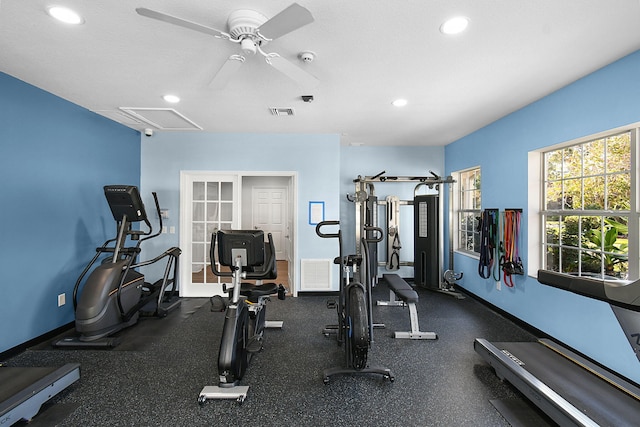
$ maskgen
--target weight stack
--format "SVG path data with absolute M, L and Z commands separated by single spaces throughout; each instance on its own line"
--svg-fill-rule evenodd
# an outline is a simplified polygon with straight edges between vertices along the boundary
M 439 238 L 439 196 L 435 194 L 431 195 L 419 195 L 414 197 L 414 231 L 415 235 L 414 250 L 414 281 L 417 286 L 425 287 L 430 289 L 437 290 L 440 288 L 439 255 L 439 250 L 438 246 Z

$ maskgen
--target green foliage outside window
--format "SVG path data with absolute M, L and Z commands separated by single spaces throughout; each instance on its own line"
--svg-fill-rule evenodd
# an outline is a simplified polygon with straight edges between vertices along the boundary
M 584 274 L 600 277 L 610 277 L 625 278 L 628 270 L 628 221 L 631 204 L 631 132 L 619 134 L 545 153 L 544 218 L 546 255 L 545 259 L 546 269 L 576 274 Z

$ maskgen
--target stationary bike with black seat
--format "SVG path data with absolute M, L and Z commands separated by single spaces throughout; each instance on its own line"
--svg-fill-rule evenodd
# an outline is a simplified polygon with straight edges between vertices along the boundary
M 372 315 L 372 303 L 371 296 L 372 284 L 369 257 L 369 242 L 381 242 L 383 233 L 381 229 L 374 227 L 365 227 L 367 233 L 376 237 L 364 238 L 360 241 L 363 255 L 343 255 L 342 238 L 339 221 L 323 221 L 316 225 L 316 234 L 322 238 L 337 238 L 339 245 L 339 256 L 333 262 L 340 265 L 340 288 L 337 303 L 332 301 L 327 304 L 328 308 L 336 308 L 338 316 L 338 325 L 328 325 L 324 330 L 325 336 L 335 332 L 339 346 L 345 343 L 345 366 L 336 367 L 325 369 L 323 375 L 324 384 L 328 384 L 331 376 L 341 374 L 379 374 L 392 382 L 395 378 L 389 368 L 368 366 L 368 352 L 372 345 L 374 325 Z M 338 226 L 337 233 L 327 233 L 322 230 L 333 226 Z
M 218 358 L 219 386 L 205 386 L 200 393 L 198 401 L 202 405 L 207 399 L 235 399 L 239 404 L 245 400 L 249 387 L 240 385 L 240 381 L 243 377 L 253 355 L 263 349 L 265 328 L 282 328 L 282 321 L 266 321 L 266 303 L 271 295 L 278 294 L 278 299 L 285 300 L 286 290 L 281 284 L 271 283 L 261 283 L 263 279 L 274 280 L 277 276 L 275 250 L 272 235 L 267 234 L 269 244 L 265 245 L 263 230 L 220 230 L 213 234 L 210 255 L 212 270 L 216 276 L 232 278 L 231 287 L 225 286 L 225 291 L 233 293 L 226 311 Z M 221 266 L 230 267 L 231 272 L 219 271 L 216 266 L 215 257 L 216 242 L 218 242 L 218 260 Z M 241 281 L 244 279 L 257 280 L 256 284 Z

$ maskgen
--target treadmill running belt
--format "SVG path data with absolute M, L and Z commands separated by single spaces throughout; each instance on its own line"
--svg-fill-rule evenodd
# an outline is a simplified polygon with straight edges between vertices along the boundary
M 598 424 L 604 426 L 612 426 L 635 425 L 640 421 L 640 401 L 586 370 L 575 363 L 543 345 L 536 342 L 500 342 L 492 344 L 500 350 L 505 350 L 524 363 L 523 368 L 529 372 Z

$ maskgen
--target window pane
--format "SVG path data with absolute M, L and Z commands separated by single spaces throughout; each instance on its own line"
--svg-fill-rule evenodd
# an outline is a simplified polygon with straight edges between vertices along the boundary
M 585 203 L 584 209 L 593 210 L 600 210 L 604 209 L 605 186 L 604 184 L 605 180 L 603 176 L 584 178 L 584 198 L 585 196 L 584 205 Z
M 550 210 L 555 210 L 562 209 L 562 181 L 555 181 L 546 183 L 545 200 L 545 209 Z
M 552 180 L 557 180 L 562 178 L 562 150 L 545 153 L 545 178 L 547 181 Z
M 577 249 L 561 247 L 560 249 L 561 253 L 561 264 L 562 272 L 569 273 L 575 273 L 579 272 L 579 252 Z
M 555 271 L 560 271 L 559 260 L 559 247 L 555 246 L 548 246 L 546 253 L 546 262 L 545 269 Z
M 630 133 L 626 131 L 626 133 L 610 137 L 606 139 L 606 150 L 607 162 L 606 166 L 607 172 L 629 171 L 631 169 L 630 138 Z
M 564 181 L 564 193 L 563 204 L 562 209 L 582 209 L 582 179 L 569 179 Z
M 560 232 L 560 216 L 552 216 L 550 217 L 545 217 L 545 224 L 546 236 L 545 243 L 550 244 L 559 244 Z
M 582 176 L 582 148 L 579 144 L 578 146 L 570 147 L 564 149 L 563 158 L 563 177 L 565 178 L 578 177 Z
M 584 176 L 593 175 L 602 175 L 605 171 L 605 161 L 604 157 L 605 153 L 605 146 L 604 139 L 601 139 L 584 144 Z
M 579 247 L 580 242 L 579 227 L 579 217 L 575 216 L 566 216 L 561 218 L 561 245 L 568 246 Z
M 611 175 L 607 177 L 607 192 L 606 209 L 615 210 L 630 210 L 631 191 L 631 187 L 630 183 L 631 179 L 629 173 L 623 173 L 619 174 Z

